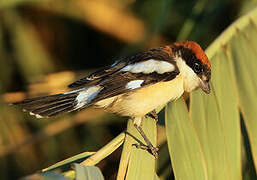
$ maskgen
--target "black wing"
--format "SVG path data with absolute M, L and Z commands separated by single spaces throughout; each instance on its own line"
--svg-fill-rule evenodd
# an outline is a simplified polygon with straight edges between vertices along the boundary
M 133 64 L 138 62 L 142 62 L 150 59 L 154 59 L 166 61 L 171 59 L 169 58 L 171 58 L 167 52 L 162 51 L 162 48 L 157 48 L 159 49 L 152 49 L 148 51 L 141 53 L 139 53 L 125 57 L 122 58 L 110 66 L 108 66 L 93 73 L 88 76 L 78 80 L 67 86 L 70 88 L 78 88 L 78 87 L 87 85 L 94 84 L 101 80 L 103 78 L 107 76 L 109 76 L 115 73 L 124 67 L 128 65 Z
M 93 103 L 103 99 L 111 97 L 144 87 L 160 82 L 169 81 L 175 78 L 179 74 L 179 70 L 173 58 L 169 54 L 164 51 L 160 49 L 153 49 L 143 53 L 137 54 L 126 59 L 118 63 L 118 64 L 122 62 L 126 64 L 126 65 L 123 64 L 121 69 L 120 67 L 114 72 L 100 78 L 100 80 L 95 84 L 102 86 L 103 88 L 92 102 Z M 162 73 L 155 72 L 147 73 L 135 73 L 128 71 L 122 71 L 122 68 L 125 68 L 126 66 L 133 65 L 145 62 L 150 59 L 155 60 L 161 62 L 168 62 L 174 66 L 174 70 L 168 72 Z M 128 83 L 137 80 L 143 80 L 142 84 L 138 87 L 134 89 L 127 88 Z
M 126 66 L 126 63 L 121 61 L 117 62 L 114 63 L 114 64 L 103 69 L 101 69 L 93 73 L 88 76 L 78 80 L 68 85 L 69 88 L 76 88 L 81 86 L 88 85 L 95 83 L 100 80 L 100 79 L 113 73 L 114 73 L 119 70 L 125 66 Z
M 175 78 L 179 73 L 179 71 L 172 71 L 174 72 L 169 72 L 161 74 L 154 72 L 150 74 L 137 73 L 125 72 L 120 72 L 113 74 L 107 78 L 103 79 L 97 84 L 103 87 L 103 88 L 99 93 L 97 96 L 91 103 L 94 103 L 98 101 L 103 99 L 108 98 L 131 91 L 137 89 L 145 87 L 156 83 L 165 81 L 169 81 Z M 143 81 L 140 87 L 133 89 L 127 88 L 127 84 L 132 81 L 136 81 L 137 80 L 141 80 Z

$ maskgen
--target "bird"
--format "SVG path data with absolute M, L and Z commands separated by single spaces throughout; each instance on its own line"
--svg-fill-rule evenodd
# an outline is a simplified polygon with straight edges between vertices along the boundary
M 154 110 L 158 107 L 167 103 L 170 101 L 174 101 L 183 95 L 184 92 L 190 92 L 196 89 L 201 88 L 205 93 L 210 94 L 210 89 L 209 82 L 211 78 L 211 65 L 207 56 L 199 44 L 193 41 L 183 41 L 179 42 L 175 42 L 169 45 L 144 51 L 120 58 L 111 65 L 103 68 L 91 74 L 68 85 L 71 90 L 67 92 L 53 95 L 33 98 L 13 103 L 15 105 L 21 106 L 24 110 L 29 112 L 39 118 L 56 116 L 56 115 L 86 108 L 90 106 L 103 109 L 109 112 L 118 114 L 122 116 L 132 117 L 134 126 L 145 140 L 146 145 L 138 145 L 137 147 L 148 150 L 153 155 L 157 158 L 158 154 L 158 148 L 153 146 L 142 129 L 142 117 L 150 113 L 154 114 Z

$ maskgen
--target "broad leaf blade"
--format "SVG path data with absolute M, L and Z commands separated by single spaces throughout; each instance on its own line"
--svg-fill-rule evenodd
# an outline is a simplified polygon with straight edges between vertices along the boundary
M 186 105 L 182 99 L 178 100 L 178 101 L 168 104 L 166 108 L 166 127 L 167 139 L 173 168 L 176 179 L 191 179 L 204 180 L 209 178 L 207 174 L 205 158 L 202 153 L 202 148 L 200 144 L 195 130 L 187 112 L 187 108 Z
M 241 18 L 225 31 L 207 50 L 207 54 L 211 61 L 212 67 L 212 79 L 211 83 L 212 91 L 211 95 L 204 95 L 201 91 L 193 92 L 190 101 L 190 116 L 201 146 L 207 169 L 208 179 L 242 179 L 241 145 L 241 137 L 239 111 L 238 107 L 242 108 L 241 109 L 246 126 L 251 144 L 253 158 L 256 164 L 257 150 L 257 125 L 255 112 L 257 108 L 256 98 L 257 100 L 257 75 L 256 71 L 257 63 L 256 59 L 257 55 L 257 29 L 256 31 L 257 9 Z M 179 167 L 174 166 L 174 170 Z M 170 147 L 173 149 L 175 145 Z
M 235 82 L 237 89 L 239 97 L 239 106 L 242 112 L 244 121 L 245 123 L 249 138 L 252 152 L 253 159 L 255 164 L 255 169 L 257 166 L 257 124 L 256 122 L 257 118 L 256 114 L 257 106 L 257 74 L 256 70 L 257 64 L 257 36 L 256 19 L 255 22 L 249 20 L 249 25 L 243 29 L 237 31 L 237 35 L 231 39 L 232 40 L 228 43 L 228 47 L 231 52 L 231 56 L 233 60 L 230 68 L 234 70 Z M 257 18 L 257 13 L 255 18 Z
M 128 122 L 127 130 L 127 134 L 126 136 L 124 145 L 120 162 L 120 165 L 117 179 L 137 180 L 146 179 L 153 179 L 155 175 L 155 158 L 148 151 L 140 149 L 138 149 L 132 144 L 138 144 L 138 141 L 143 143 L 144 144 L 145 144 L 144 140 L 135 128 L 131 119 Z M 155 147 L 156 145 L 156 123 L 154 119 L 147 117 L 149 118 L 143 118 L 143 123 L 142 127 L 146 135 Z
M 191 113 L 192 120 L 196 129 L 201 143 L 203 147 L 203 152 L 206 158 L 208 174 L 213 179 L 238 179 L 241 177 L 240 136 L 240 128 L 239 113 L 237 109 L 237 102 L 235 88 L 232 84 L 231 74 L 229 70 L 228 61 L 227 57 L 221 48 L 220 51 L 211 59 L 212 65 L 212 80 L 211 84 L 212 92 L 210 95 L 204 95 L 199 91 L 192 94 L 191 99 L 190 113 Z
M 203 149 L 203 153 L 206 158 L 208 176 L 212 179 L 240 179 L 241 177 L 240 134 L 240 128 L 239 113 L 237 107 L 237 101 L 235 89 L 232 83 L 231 73 L 229 70 L 229 66 L 228 59 L 221 47 L 220 51 L 213 56 L 211 60 L 212 64 L 212 80 L 211 84 L 212 92 L 210 95 L 203 95 L 203 93 L 199 91 L 192 93 L 191 99 L 190 112 L 193 123 L 199 137 Z
M 223 148 L 226 156 L 225 164 L 224 165 L 231 179 L 241 179 L 241 134 L 239 112 L 237 103 L 238 103 L 237 97 L 236 88 L 233 84 L 232 72 L 230 70 L 229 65 L 229 61 L 228 56 L 222 48 L 212 59 L 214 69 L 212 70 L 214 78 L 212 80 L 212 85 L 213 91 L 219 112 L 220 117 L 221 129 L 224 139 L 224 144 Z M 215 129 L 208 133 L 216 133 Z M 211 122 L 211 119 L 206 120 Z
M 226 90 L 232 93 L 236 93 L 237 99 L 237 105 L 242 113 L 243 117 L 246 127 L 250 142 L 251 150 L 256 170 L 257 164 L 257 128 L 256 117 L 255 112 L 257 108 L 257 104 L 256 100 L 257 94 L 257 84 L 256 86 L 257 78 L 256 66 L 257 48 L 257 7 L 249 13 L 233 23 L 228 29 L 221 34 L 207 50 L 208 57 L 212 57 L 221 51 L 225 47 L 228 60 L 229 64 L 230 71 L 232 75 L 232 81 L 234 89 L 228 89 Z M 213 75 L 213 79 L 215 78 Z

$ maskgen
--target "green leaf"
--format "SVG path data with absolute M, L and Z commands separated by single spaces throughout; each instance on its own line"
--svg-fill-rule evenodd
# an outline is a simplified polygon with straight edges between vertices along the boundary
M 219 79 L 222 81 L 219 86 L 223 85 L 223 87 L 225 83 L 225 88 L 226 95 L 230 93 L 237 98 L 237 106 L 242 113 L 244 122 L 246 126 L 247 132 L 249 137 L 252 155 L 255 165 L 255 170 L 257 166 L 257 128 L 256 117 L 255 112 L 257 108 L 257 103 L 256 101 L 257 95 L 256 91 L 257 87 L 256 83 L 257 81 L 257 73 L 255 69 L 257 64 L 256 60 L 257 52 L 257 8 L 252 10 L 252 11 L 235 22 L 223 33 L 220 36 L 207 50 L 207 55 L 210 57 L 217 56 L 220 52 L 224 51 L 226 57 L 220 59 L 229 63 L 228 68 L 231 74 L 232 89 L 228 85 L 227 87 L 227 82 L 222 83 L 224 79 Z M 219 69 L 222 65 L 219 66 L 214 69 Z M 217 77 L 214 75 L 213 79 Z M 229 112 L 225 112 L 228 114 L 229 118 Z
M 124 142 L 125 135 L 126 134 L 122 132 L 115 138 L 110 142 L 102 148 L 93 154 L 88 152 L 82 153 L 66 160 L 49 167 L 46 170 L 52 169 L 61 164 L 62 165 L 64 165 L 65 162 L 70 164 L 71 160 L 77 160 L 80 158 L 84 158 L 88 157 L 86 160 L 81 163 L 81 165 L 92 166 L 98 163 L 102 160 L 108 156 L 114 151 Z M 64 173 L 65 178 L 66 177 L 73 178 L 75 177 L 75 172 L 72 170 L 70 170 Z M 92 154 L 91 156 L 89 155 Z
M 81 161 L 86 158 L 87 158 L 96 152 L 84 152 L 79 154 L 64 160 L 57 163 L 48 167 L 48 168 L 43 169 L 42 172 L 48 171 L 63 167 L 75 162 Z
M 168 143 L 169 151 L 174 172 L 176 179 L 196 179 L 200 180 L 204 179 L 208 179 L 206 167 L 206 162 L 205 158 L 202 154 L 202 148 L 200 144 L 195 130 L 191 121 L 188 116 L 187 109 L 186 105 L 182 99 L 180 99 L 173 103 L 169 103 L 166 108 L 165 118 L 166 122 L 166 130 Z
M 44 173 L 39 173 L 26 176 L 20 179 L 25 180 L 29 180 L 33 179 L 42 180 L 69 180 L 69 179 L 60 174 L 56 172 L 42 172 Z
M 211 94 L 207 95 L 199 90 L 192 93 L 190 98 L 189 115 L 185 103 L 181 100 L 168 105 L 166 109 L 166 115 L 167 137 L 174 173 L 177 179 L 225 179 L 242 179 L 241 141 L 240 112 L 241 112 L 249 138 L 252 155 L 256 168 L 257 162 L 257 125 L 256 120 L 257 100 L 257 63 L 256 59 L 257 55 L 257 7 L 253 11 L 241 18 L 230 26 L 206 51 L 207 55 L 210 59 L 212 66 Z
M 253 158 L 255 165 L 257 171 L 257 124 L 256 120 L 257 118 L 256 114 L 257 106 L 257 73 L 256 71 L 257 63 L 256 59 L 257 55 L 257 20 L 256 22 L 257 16 L 257 11 L 254 18 L 249 19 L 249 24 L 243 29 L 237 31 L 236 36 L 234 36 L 228 44 L 228 50 L 230 54 L 231 52 L 231 57 L 234 61 L 231 61 L 231 68 L 234 73 L 235 85 L 237 88 L 239 99 L 238 98 L 239 103 L 239 107 L 242 113 L 243 117 L 246 127 L 250 142 L 251 149 Z
M 104 180 L 104 178 L 101 172 L 98 167 L 92 166 L 86 166 L 75 163 L 76 179 L 77 180 Z
M 212 179 L 238 179 L 241 177 L 240 164 L 241 160 L 240 153 L 240 128 L 239 113 L 237 108 L 235 92 L 227 90 L 233 90 L 233 89 L 226 59 L 225 60 L 221 54 L 212 58 L 213 67 L 220 67 L 218 68 L 213 68 L 213 78 L 211 86 L 213 92 L 209 95 L 203 95 L 203 93 L 199 91 L 193 93 L 191 98 L 190 113 L 192 121 L 197 133 L 203 150 L 203 156 L 205 157 L 206 161 L 208 176 Z
M 148 151 L 136 148 L 133 144 L 138 144 L 138 141 L 143 143 L 144 145 L 145 143 L 143 139 L 134 126 L 132 121 L 131 118 L 128 122 L 127 131 L 123 148 L 122 155 L 120 161 L 119 171 L 118 174 L 117 179 L 135 180 L 148 179 L 153 179 L 155 176 L 155 161 L 156 163 L 154 156 L 148 152 Z M 155 120 L 149 117 L 145 118 L 143 118 L 143 123 L 142 127 L 146 135 L 152 143 L 155 147 L 156 145 L 156 134 L 157 136 L 156 128 L 156 124 Z

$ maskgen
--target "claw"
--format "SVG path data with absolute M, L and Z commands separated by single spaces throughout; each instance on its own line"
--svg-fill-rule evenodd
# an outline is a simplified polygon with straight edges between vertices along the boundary
M 151 146 L 149 146 L 141 144 L 133 144 L 134 147 L 135 145 L 135 147 L 143 150 L 147 150 L 149 152 L 157 159 L 158 157 L 158 152 L 159 148 Z

